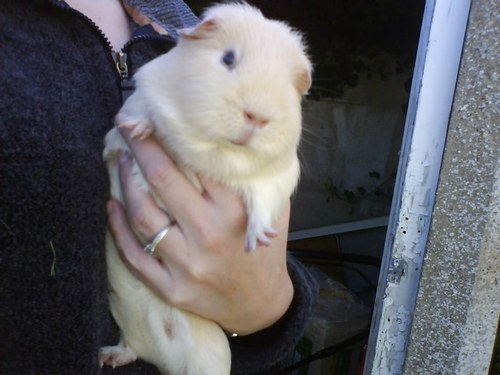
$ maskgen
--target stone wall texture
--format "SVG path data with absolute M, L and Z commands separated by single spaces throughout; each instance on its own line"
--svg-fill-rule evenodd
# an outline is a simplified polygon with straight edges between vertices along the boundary
M 500 139 L 500 110 L 499 77 L 500 53 L 500 6 L 498 0 L 473 0 L 466 35 L 465 43 L 451 116 L 431 228 L 410 338 L 404 373 L 414 375 L 442 375 L 447 374 L 480 375 L 488 372 L 500 311 Z

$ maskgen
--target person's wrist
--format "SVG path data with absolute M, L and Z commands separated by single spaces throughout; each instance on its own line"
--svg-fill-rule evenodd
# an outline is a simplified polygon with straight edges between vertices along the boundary
M 271 326 L 282 318 L 289 308 L 293 300 L 294 290 L 293 284 L 288 274 L 287 274 L 279 284 L 280 285 L 272 290 L 275 292 L 266 298 L 261 298 L 261 304 L 245 317 L 233 322 L 228 322 L 221 326 L 229 337 L 238 336 L 246 336 L 262 330 Z
M 251 335 L 229 338 L 231 349 L 233 366 L 231 370 L 235 373 L 268 373 L 274 364 L 279 363 L 292 352 L 303 335 L 308 320 L 317 294 L 317 283 L 307 270 L 307 268 L 292 256 L 288 256 L 287 263 L 287 271 L 293 283 L 293 299 L 285 314 L 274 324 Z

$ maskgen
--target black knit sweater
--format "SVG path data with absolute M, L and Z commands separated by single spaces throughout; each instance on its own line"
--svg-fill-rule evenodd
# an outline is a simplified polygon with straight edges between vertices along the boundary
M 53 0 L 0 0 L 0 181 L 0 375 L 135 374 L 158 374 L 154 368 L 140 361 L 115 370 L 98 368 L 97 353 L 100 346 L 118 343 L 118 330 L 108 310 L 104 241 L 106 225 L 105 203 L 108 198 L 108 180 L 101 156 L 104 136 L 112 125 L 112 118 L 121 106 L 120 81 L 108 44 L 100 31 L 85 17 Z M 231 339 L 234 373 L 261 372 L 280 360 L 294 345 L 299 338 L 312 304 L 314 284 L 305 269 L 293 259 L 289 259 L 289 271 L 294 282 L 295 296 L 288 313 L 271 328 L 248 337 Z M 166 37 L 154 35 L 135 39 L 127 48 L 129 69 L 131 74 L 145 62 L 170 48 L 174 42 Z

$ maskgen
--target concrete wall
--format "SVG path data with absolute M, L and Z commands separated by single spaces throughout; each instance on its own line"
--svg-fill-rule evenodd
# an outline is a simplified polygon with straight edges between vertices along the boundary
M 405 120 L 404 106 L 408 103 L 408 93 L 405 89 L 405 82 L 411 77 L 411 72 L 404 72 L 399 75 L 382 80 L 374 78 L 370 80 L 360 79 L 355 88 L 345 88 L 345 96 L 332 100 L 306 100 L 303 104 L 304 127 L 303 138 L 299 152 L 302 166 L 301 178 L 297 193 L 294 197 L 290 229 L 294 231 L 388 215 L 391 207 L 391 200 Z M 354 196 L 349 201 L 344 195 L 345 190 L 353 192 Z M 358 192 L 359 188 L 365 189 L 364 195 Z
M 499 317 L 500 301 L 500 118 L 499 78 L 500 44 L 499 34 L 500 22 L 498 0 L 473 0 L 457 88 L 453 107 L 432 223 L 405 365 L 405 374 L 417 375 L 462 374 L 478 375 L 487 374 Z

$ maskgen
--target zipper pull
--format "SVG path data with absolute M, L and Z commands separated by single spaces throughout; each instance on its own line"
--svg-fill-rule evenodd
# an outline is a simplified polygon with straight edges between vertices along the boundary
M 120 77 L 120 83 L 122 102 L 123 102 L 133 93 L 134 89 L 134 81 L 128 77 L 129 75 L 127 61 L 127 54 L 120 51 L 113 54 L 114 59 L 117 70 Z
M 127 54 L 123 52 L 119 51 L 120 52 L 115 52 L 114 56 L 115 64 L 121 79 L 123 80 L 128 79 L 128 73 L 127 58 Z

